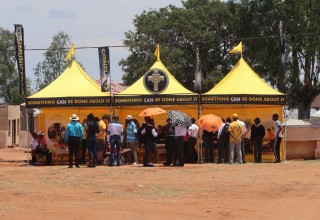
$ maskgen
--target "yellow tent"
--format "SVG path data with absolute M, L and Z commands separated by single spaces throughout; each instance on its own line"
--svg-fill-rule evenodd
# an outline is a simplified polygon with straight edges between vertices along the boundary
M 198 111 L 197 102 L 198 104 L 198 95 L 192 92 L 181 85 L 171 74 L 161 61 L 162 60 L 158 60 L 153 65 L 141 78 L 125 90 L 115 95 L 114 96 L 114 101 L 115 111 L 123 121 L 127 114 L 131 115 L 141 122 L 143 121 L 143 118 L 138 116 L 143 109 L 161 105 L 161 108 L 168 110 L 177 109 L 183 111 L 191 117 L 197 117 Z M 164 125 L 167 115 L 155 116 L 156 122 Z
M 38 129 L 44 132 L 49 147 L 50 147 L 59 142 L 60 138 L 61 132 L 70 121 L 69 117 L 73 114 L 77 114 L 81 121 L 86 118 L 89 113 L 91 113 L 100 118 L 104 114 L 111 114 L 111 109 L 107 107 L 110 106 L 110 94 L 102 92 L 100 87 L 89 77 L 77 62 L 73 60 L 59 77 L 47 86 L 38 92 L 28 97 L 26 101 L 27 108 L 41 108 L 41 112 L 38 116 Z
M 105 106 L 110 104 L 110 95 L 101 91 L 99 86 L 89 77 L 77 62 L 74 59 L 68 66 L 64 72 L 56 79 L 46 87 L 38 92 L 28 97 L 26 101 L 27 108 L 33 108 L 56 107 L 69 107 L 92 106 Z
M 230 117 L 235 113 L 238 113 L 239 119 L 243 121 L 250 127 L 256 117 L 260 118 L 262 123 L 266 129 L 272 127 L 273 122 L 271 116 L 275 113 L 279 114 L 280 118 L 282 118 L 282 106 L 286 104 L 286 95 L 275 90 L 259 77 L 250 67 L 242 57 L 232 70 L 215 86 L 209 91 L 201 95 L 201 101 L 203 110 L 202 114 L 214 114 L 223 118 Z

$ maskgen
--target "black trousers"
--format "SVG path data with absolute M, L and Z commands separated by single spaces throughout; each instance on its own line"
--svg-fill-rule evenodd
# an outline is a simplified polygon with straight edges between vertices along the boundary
M 254 149 L 254 158 L 255 162 L 261 162 L 262 160 L 262 147 L 263 137 L 258 137 L 253 139 Z
M 68 140 L 69 159 L 69 166 L 72 167 L 73 165 L 73 155 L 75 155 L 75 160 L 76 164 L 74 165 L 79 166 L 79 153 L 80 139 L 79 137 L 71 136 L 70 136 Z
M 166 164 L 168 164 L 168 165 L 172 163 L 173 159 L 174 152 L 175 146 L 175 137 L 173 136 L 169 136 L 165 138 L 166 155 Z
M 230 137 L 220 137 L 219 141 L 218 150 L 219 157 L 218 162 L 222 162 L 227 163 L 229 162 L 230 148 Z
M 194 163 L 195 161 L 195 153 L 194 155 L 195 150 L 194 147 L 197 141 L 197 139 L 193 137 L 189 137 L 188 140 L 187 146 L 188 146 L 187 150 L 187 154 L 188 162 L 190 163 Z
M 177 137 L 176 138 L 176 152 L 178 159 L 178 165 L 179 165 L 183 166 L 184 164 L 184 136 L 179 136 Z
M 277 137 L 275 140 L 275 145 L 274 143 L 273 149 L 275 157 L 276 162 L 277 161 L 281 161 L 280 156 L 280 146 L 282 139 L 282 137 Z

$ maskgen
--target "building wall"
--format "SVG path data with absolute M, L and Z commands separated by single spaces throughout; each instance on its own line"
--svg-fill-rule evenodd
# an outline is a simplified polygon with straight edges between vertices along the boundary
M 0 105 L 0 119 L 3 123 L 0 123 L 0 132 L 1 134 L 0 139 L 1 137 L 0 143 L 0 147 L 3 147 L 14 146 L 18 145 L 19 141 L 20 123 L 21 123 L 20 116 L 20 106 L 18 105 Z
M 319 126 L 311 125 L 289 125 L 287 126 L 286 135 L 286 157 L 288 160 L 293 159 L 315 159 L 315 152 L 317 147 L 317 143 L 320 139 L 320 128 Z

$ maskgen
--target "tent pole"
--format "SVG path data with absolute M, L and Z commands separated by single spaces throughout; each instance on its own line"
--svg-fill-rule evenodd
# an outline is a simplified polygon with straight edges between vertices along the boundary
M 27 139 L 28 136 L 27 133 L 29 129 L 29 125 L 28 114 L 27 108 L 25 108 L 26 112 L 25 111 L 26 117 L 26 127 L 25 140 L 27 152 L 27 166 L 28 166 L 30 165 L 29 160 L 29 144 L 26 142 L 28 142 Z
M 283 106 L 283 113 L 284 129 L 284 133 L 283 137 L 284 143 L 284 163 L 290 163 L 287 161 L 286 154 L 286 129 L 287 131 L 286 126 L 286 122 L 288 118 L 287 119 L 286 112 L 287 106 Z

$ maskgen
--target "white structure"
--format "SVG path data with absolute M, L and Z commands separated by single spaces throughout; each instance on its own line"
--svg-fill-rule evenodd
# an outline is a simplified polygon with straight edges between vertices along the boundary
M 0 148 L 5 148 L 9 146 L 15 146 L 19 145 L 19 133 L 21 129 L 20 107 L 20 105 L 14 105 L 0 104 L 0 122 L 1 120 L 0 127 Z

